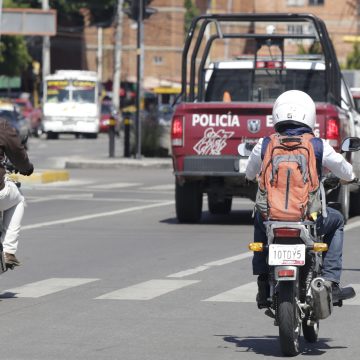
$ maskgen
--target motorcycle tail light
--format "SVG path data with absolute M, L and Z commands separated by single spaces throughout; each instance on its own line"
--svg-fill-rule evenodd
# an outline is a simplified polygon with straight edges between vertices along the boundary
M 295 270 L 293 269 L 281 269 L 277 271 L 278 278 L 282 278 L 286 277 L 286 278 L 290 277 L 294 277 L 295 275 Z
M 264 244 L 261 242 L 252 242 L 254 243 L 250 243 L 248 247 L 250 248 L 248 249 L 254 252 L 262 252 L 264 249 Z
M 325 243 L 315 243 L 314 242 L 313 251 L 318 252 L 323 252 L 328 250 L 328 245 Z
M 295 238 L 300 237 L 300 229 L 288 228 L 278 228 L 274 229 L 274 236 L 277 237 Z
M 172 121 L 171 134 L 171 140 L 172 146 L 183 146 L 184 144 L 184 140 L 183 142 L 184 136 L 184 117 L 182 116 L 174 116 Z

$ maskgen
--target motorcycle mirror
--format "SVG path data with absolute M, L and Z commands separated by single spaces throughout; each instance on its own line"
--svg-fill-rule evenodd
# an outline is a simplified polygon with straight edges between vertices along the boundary
M 342 141 L 341 150 L 344 152 L 348 152 L 359 151 L 360 149 L 360 138 L 356 137 L 349 137 L 345 139 L 344 139 L 343 143 Z

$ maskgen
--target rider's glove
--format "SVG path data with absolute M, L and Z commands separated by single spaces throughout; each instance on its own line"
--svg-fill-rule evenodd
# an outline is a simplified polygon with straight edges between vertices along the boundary
M 29 169 L 26 171 L 20 173 L 23 175 L 30 176 L 33 172 L 34 171 L 34 167 L 32 163 L 30 163 Z

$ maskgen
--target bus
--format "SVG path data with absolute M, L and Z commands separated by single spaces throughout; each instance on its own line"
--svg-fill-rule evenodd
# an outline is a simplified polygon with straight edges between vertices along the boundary
M 100 114 L 100 95 L 99 83 L 96 72 L 91 71 L 73 70 L 59 70 L 54 73 L 45 77 L 43 105 L 43 131 L 46 135 L 48 139 L 57 139 L 60 134 L 73 134 L 77 137 L 81 136 L 89 138 L 97 138 L 99 132 Z

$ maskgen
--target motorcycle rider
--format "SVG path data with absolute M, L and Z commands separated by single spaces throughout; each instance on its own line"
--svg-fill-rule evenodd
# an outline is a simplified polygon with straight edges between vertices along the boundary
M 32 174 L 34 169 L 33 165 L 29 160 L 26 150 L 19 137 L 15 128 L 10 125 L 6 119 L 0 117 L 0 211 L 3 211 L 3 227 L 1 236 L 1 240 L 4 254 L 5 264 L 11 266 L 19 266 L 20 262 L 15 255 L 18 245 L 18 238 L 21 226 L 21 223 L 24 212 L 25 199 L 14 182 L 5 179 L 6 172 L 4 162 L 6 157 L 20 173 L 28 176 Z
M 337 303 L 339 300 L 356 296 L 353 288 L 340 288 L 340 281 L 342 266 L 343 233 L 344 225 L 344 218 L 340 212 L 332 208 L 327 207 L 327 218 L 320 214 L 317 220 L 317 233 L 324 235 L 324 240 L 328 245 L 328 251 L 324 253 L 322 276 L 326 281 L 328 286 L 332 288 L 333 303 Z M 276 132 L 281 134 L 290 136 L 313 132 L 316 120 L 316 109 L 315 104 L 309 95 L 301 91 L 291 90 L 281 94 L 274 103 L 272 114 L 273 122 Z M 321 171 L 321 167 L 327 168 L 337 177 L 346 182 L 351 182 L 354 178 L 352 166 L 341 154 L 336 152 L 330 144 L 323 139 L 313 138 L 311 141 L 314 148 L 319 176 Z M 253 274 L 258 276 L 258 290 L 257 301 L 259 307 L 266 307 L 269 292 L 267 256 L 266 252 L 254 252 L 253 261 Z M 264 147 L 267 140 L 260 139 L 251 152 L 246 170 L 246 178 L 253 181 L 261 170 L 262 160 L 262 155 L 265 151 Z M 254 241 L 267 243 L 266 231 L 262 216 L 259 212 L 255 212 L 254 227 Z

